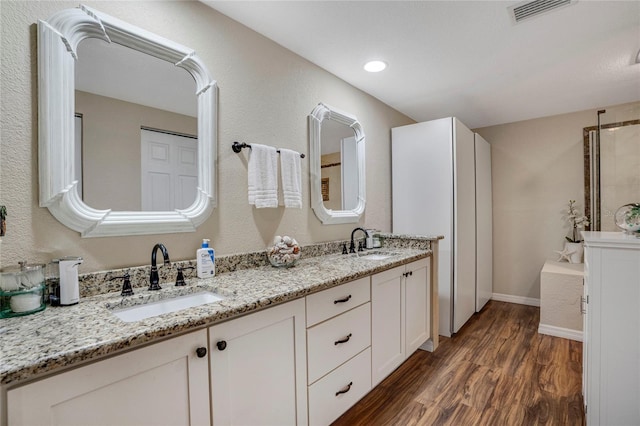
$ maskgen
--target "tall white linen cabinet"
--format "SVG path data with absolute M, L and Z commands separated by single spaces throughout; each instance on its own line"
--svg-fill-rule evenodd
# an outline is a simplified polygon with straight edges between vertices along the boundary
M 585 248 L 585 274 L 583 308 L 584 317 L 583 364 L 583 391 L 587 425 L 640 425 L 640 239 L 620 232 L 583 232 Z
M 439 243 L 439 334 L 448 337 L 459 330 L 474 313 L 480 311 L 492 295 L 492 222 L 491 155 L 490 146 L 480 135 L 475 134 L 456 118 L 450 117 L 396 128 L 392 128 L 392 191 L 393 207 L 392 214 L 393 232 L 397 234 L 430 235 L 444 235 L 444 240 Z

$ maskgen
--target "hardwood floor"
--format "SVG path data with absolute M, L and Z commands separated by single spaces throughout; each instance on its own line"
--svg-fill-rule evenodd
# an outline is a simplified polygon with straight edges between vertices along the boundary
M 539 308 L 502 302 L 490 301 L 481 312 L 477 314 L 452 338 L 441 338 L 439 349 L 432 353 L 419 350 L 369 394 L 337 420 L 333 425 L 499 425 L 584 425 L 584 417 L 581 388 L 582 343 L 570 340 L 538 334 Z

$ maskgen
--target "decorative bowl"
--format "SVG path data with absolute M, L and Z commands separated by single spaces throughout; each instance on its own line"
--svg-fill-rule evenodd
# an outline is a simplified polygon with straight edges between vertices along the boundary
M 281 237 L 276 235 L 273 245 L 267 249 L 267 256 L 272 266 L 277 267 L 291 267 L 295 265 L 301 254 L 300 247 L 295 239 L 287 236 Z

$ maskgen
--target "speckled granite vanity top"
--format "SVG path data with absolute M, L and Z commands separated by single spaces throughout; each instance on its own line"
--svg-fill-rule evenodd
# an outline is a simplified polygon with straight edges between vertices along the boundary
M 395 253 L 390 258 L 379 260 L 365 260 L 354 255 L 314 253 L 314 257 L 303 256 L 294 268 L 275 268 L 267 265 L 227 271 L 218 271 L 215 277 L 207 279 L 187 278 L 187 287 L 174 287 L 170 280 L 161 280 L 164 288 L 157 293 L 138 288 L 135 295 L 124 298 L 113 292 L 82 298 L 78 305 L 67 307 L 48 307 L 42 312 L 27 316 L 0 320 L 0 383 L 5 385 L 35 377 L 68 366 L 77 365 L 124 349 L 131 348 L 168 336 L 174 336 L 309 294 L 426 257 L 431 254 L 430 242 L 440 238 L 434 237 L 407 238 L 402 236 L 395 236 L 385 242 L 385 248 L 375 250 Z M 194 287 L 218 293 L 226 298 L 221 301 L 129 323 L 121 321 L 108 308 L 139 303 L 150 297 L 160 297 L 179 292 L 191 292 Z

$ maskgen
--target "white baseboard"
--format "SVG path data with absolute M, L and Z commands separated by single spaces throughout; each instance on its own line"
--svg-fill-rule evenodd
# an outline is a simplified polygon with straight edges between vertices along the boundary
M 559 327 L 543 324 L 539 324 L 538 333 L 543 334 L 574 340 L 582 342 L 583 340 L 583 332 L 581 331 Z
M 540 299 L 519 296 L 509 295 L 508 294 L 492 293 L 492 300 L 526 305 L 540 307 Z

